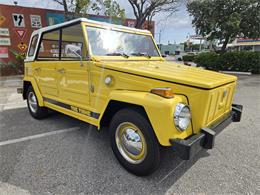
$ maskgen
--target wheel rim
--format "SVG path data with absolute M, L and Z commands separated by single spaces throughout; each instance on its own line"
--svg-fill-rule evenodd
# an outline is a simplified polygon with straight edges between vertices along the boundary
M 145 158 L 147 153 L 147 145 L 143 134 L 139 128 L 133 124 L 129 122 L 126 122 L 122 123 L 117 127 L 115 136 L 116 140 L 117 147 L 120 153 L 124 158 L 126 160 L 130 163 L 134 164 L 138 164 L 142 162 Z
M 28 102 L 30 110 L 34 113 L 36 113 L 37 109 L 37 100 L 35 95 L 34 92 L 29 92 L 28 98 Z

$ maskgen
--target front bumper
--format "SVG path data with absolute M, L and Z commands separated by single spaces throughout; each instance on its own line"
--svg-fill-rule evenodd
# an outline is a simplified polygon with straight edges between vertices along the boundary
M 193 135 L 184 140 L 182 139 L 171 139 L 170 142 L 172 146 L 173 149 L 180 158 L 184 160 L 188 160 L 191 158 L 202 149 L 211 149 L 215 146 L 214 145 L 215 136 L 219 133 L 232 122 L 239 122 L 241 119 L 242 112 L 243 106 L 241 105 L 233 104 L 232 106 L 232 110 L 226 117 L 216 124 L 215 124 L 210 127 L 204 127 L 202 128 L 200 133 L 198 134 Z

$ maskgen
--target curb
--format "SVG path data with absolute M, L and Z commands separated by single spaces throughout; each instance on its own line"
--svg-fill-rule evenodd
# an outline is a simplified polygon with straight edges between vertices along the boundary
M 0 81 L 14 80 L 18 79 L 22 79 L 24 75 L 16 75 L 14 76 L 0 76 Z
M 229 74 L 242 75 L 252 75 L 252 73 L 250 72 L 245 72 L 231 71 L 220 71 L 218 72 Z

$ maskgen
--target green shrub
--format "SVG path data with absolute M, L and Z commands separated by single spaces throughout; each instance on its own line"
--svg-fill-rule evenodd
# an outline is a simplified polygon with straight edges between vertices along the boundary
M 193 62 L 194 60 L 195 55 L 184 55 L 183 57 L 182 55 L 182 60 L 185 62 Z
M 215 52 L 211 52 L 209 53 L 203 53 L 196 55 L 195 59 L 194 60 L 195 63 L 199 66 L 205 67 L 206 69 L 213 70 L 217 70 L 217 68 L 218 54 L 214 53 Z
M 250 52 L 247 51 L 243 52 L 227 52 L 223 54 L 217 54 L 213 52 L 209 53 L 202 53 L 196 56 L 194 60 L 195 63 L 199 66 L 205 67 L 206 69 L 219 71 L 218 70 L 240 71 L 245 72 L 260 73 L 260 52 Z

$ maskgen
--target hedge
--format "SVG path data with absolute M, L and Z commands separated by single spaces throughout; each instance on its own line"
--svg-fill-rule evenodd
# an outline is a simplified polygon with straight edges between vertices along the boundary
M 193 62 L 194 60 L 195 55 L 184 55 L 183 57 L 182 55 L 182 60 L 185 62 Z
M 197 66 L 205 67 L 206 69 L 218 71 L 218 70 L 225 71 L 235 71 L 250 72 L 258 74 L 260 73 L 260 52 L 250 52 L 247 51 L 243 52 L 227 52 L 223 54 L 217 54 L 213 52 L 207 53 L 202 53 L 195 56 L 193 61 L 197 64 Z

